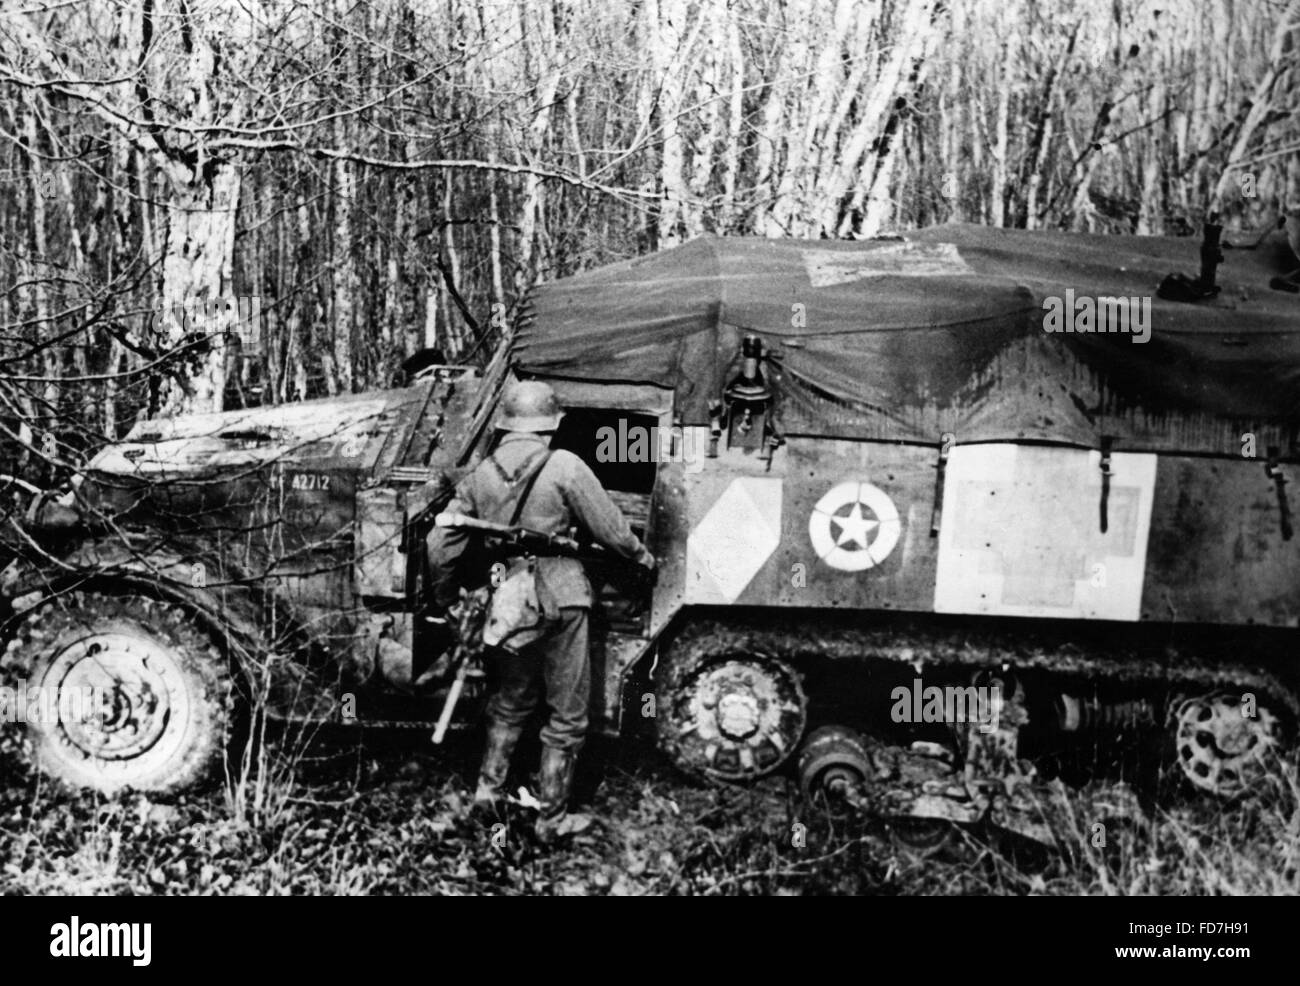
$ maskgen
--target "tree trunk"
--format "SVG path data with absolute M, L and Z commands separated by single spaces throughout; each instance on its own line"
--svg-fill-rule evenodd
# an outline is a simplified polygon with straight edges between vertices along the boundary
M 353 390 L 354 368 L 354 301 L 358 287 L 353 256 L 353 209 L 356 193 L 356 181 L 353 166 L 348 162 L 336 161 L 333 171 L 335 221 L 333 230 L 331 316 L 333 373 L 327 383 L 331 395 L 339 392 L 348 393 Z
M 742 130 L 744 123 L 744 93 L 745 71 L 744 57 L 736 15 L 729 7 L 724 15 L 726 20 L 727 56 L 730 69 L 728 100 L 727 127 L 722 154 L 722 198 L 718 216 L 719 231 L 731 232 L 735 221 L 735 198 L 741 155 Z
M 1004 43 L 1002 50 L 1003 56 L 998 63 L 996 71 L 997 98 L 996 115 L 992 153 L 992 169 L 989 208 L 989 224 L 996 227 L 1004 227 L 1006 223 L 1006 206 L 1009 136 L 1008 132 L 1011 82 L 1010 71 L 1007 60 L 1010 53 L 1008 45 Z
M 199 179 L 172 187 L 169 205 L 168 230 L 163 259 L 162 306 L 167 345 L 184 348 L 186 372 L 172 376 L 160 409 L 165 413 L 195 413 L 221 410 L 225 383 L 225 327 L 211 325 L 202 315 L 204 303 L 228 296 L 233 285 L 234 206 L 216 204 L 237 202 L 240 176 L 231 164 L 213 166 L 210 180 Z
M 644 11 L 649 58 L 652 74 L 651 83 L 658 91 L 655 112 L 660 148 L 660 184 L 663 194 L 657 217 L 657 241 L 660 249 L 670 247 L 682 241 L 685 233 L 685 213 L 689 192 L 685 169 L 685 149 L 680 120 L 684 91 L 686 32 L 686 0 L 645 0 Z
M 519 11 L 519 26 L 525 49 L 531 56 L 537 78 L 532 119 L 527 127 L 525 159 L 531 161 L 539 157 L 545 145 L 550 127 L 552 111 L 560 81 L 560 56 L 557 46 L 553 13 L 549 4 L 540 8 L 534 7 L 526 0 L 521 0 Z M 522 295 L 535 278 L 537 270 L 537 242 L 545 205 L 545 187 L 540 176 L 530 171 L 523 177 L 523 190 L 519 224 L 519 263 L 516 269 L 516 292 Z
M 819 224 L 822 231 L 834 236 L 843 228 L 837 215 L 850 191 L 857 183 L 861 194 L 874 187 L 875 173 L 890 166 L 888 147 L 883 144 L 892 114 L 890 109 L 898 98 L 904 97 L 908 82 L 922 63 L 934 25 L 934 8 L 937 0 L 900 0 L 901 8 L 889 55 L 879 74 L 873 81 L 864 99 L 858 123 L 845 143 L 839 162 L 826 188 L 819 189 Z M 869 167 L 863 166 L 864 155 L 874 146 L 885 151 L 882 155 L 873 155 Z M 864 225 L 864 235 L 872 235 Z
M 1232 184 L 1239 180 L 1238 168 L 1245 159 L 1252 138 L 1273 109 L 1274 92 L 1282 78 L 1295 61 L 1296 46 L 1292 39 L 1294 35 L 1300 34 L 1300 0 L 1291 0 L 1277 20 L 1270 47 L 1267 64 L 1253 91 L 1249 109 L 1238 131 L 1213 192 L 1211 203 L 1211 212 L 1222 211 L 1224 198 Z

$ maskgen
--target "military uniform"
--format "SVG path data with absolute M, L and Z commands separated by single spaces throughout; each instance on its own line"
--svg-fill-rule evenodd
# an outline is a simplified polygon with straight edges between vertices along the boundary
M 579 559 L 546 555 L 538 560 L 538 576 L 559 606 L 559 624 L 542 639 L 516 653 L 497 653 L 500 687 L 488 702 L 488 742 L 475 801 L 494 801 L 504 781 L 511 754 L 526 721 L 541 697 L 539 670 L 550 715 L 541 732 L 543 753 L 540 783 L 544 822 L 563 815 L 575 759 L 586 735 L 591 675 L 588 636 L 592 589 Z M 567 450 L 554 450 L 537 473 L 519 515 L 519 525 L 548 533 L 561 533 L 576 525 L 611 552 L 652 569 L 655 562 L 586 463 Z M 447 510 L 499 523 L 509 523 L 531 468 L 547 451 L 550 437 L 537 431 L 507 431 L 492 456 L 461 481 Z M 428 546 L 434 602 L 446 607 L 458 596 L 457 567 L 470 539 L 464 529 L 434 528 Z M 548 421 L 515 417 L 517 422 L 546 425 Z M 548 431 L 559 422 L 558 408 Z M 520 387 L 543 388 L 543 384 L 525 384 Z

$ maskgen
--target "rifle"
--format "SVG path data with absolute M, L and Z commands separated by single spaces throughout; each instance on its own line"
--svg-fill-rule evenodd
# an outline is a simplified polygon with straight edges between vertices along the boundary
M 549 533 L 530 528 L 496 523 L 475 518 L 460 513 L 440 512 L 434 518 L 434 527 L 459 528 L 479 531 L 522 550 L 548 550 L 552 552 L 566 552 L 593 551 L 599 554 L 601 550 L 598 545 L 583 546 L 573 536 L 557 533 Z
M 432 743 L 440 744 L 444 739 L 463 689 L 465 681 L 471 668 L 483 650 L 482 633 L 487 610 L 487 591 L 482 589 L 469 592 L 462 600 L 457 613 L 457 641 L 452 653 L 450 664 L 456 668 L 456 674 L 446 697 L 432 737 Z

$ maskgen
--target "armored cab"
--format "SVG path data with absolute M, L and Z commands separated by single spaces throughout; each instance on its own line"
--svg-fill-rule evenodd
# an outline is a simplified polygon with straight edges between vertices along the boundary
M 88 705 L 29 723 L 34 754 L 57 777 L 102 788 L 178 789 L 197 781 L 216 762 L 235 705 L 252 701 L 273 716 L 351 722 L 410 714 L 420 553 L 407 551 L 403 536 L 408 499 L 447 498 L 456 454 L 472 432 L 483 379 L 477 370 L 435 366 L 408 388 L 270 407 L 144 422 L 90 460 L 74 491 L 73 512 L 37 502 L 27 517 L 28 538 L 3 576 L 6 685 L 15 693 L 85 695 Z

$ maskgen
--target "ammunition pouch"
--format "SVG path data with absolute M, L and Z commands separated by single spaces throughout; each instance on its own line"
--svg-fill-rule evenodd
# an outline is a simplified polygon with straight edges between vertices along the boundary
M 515 557 L 502 564 L 504 570 L 498 567 L 483 633 L 483 643 L 516 653 L 550 634 L 559 621 L 560 613 L 554 596 L 540 575 L 537 556 Z

